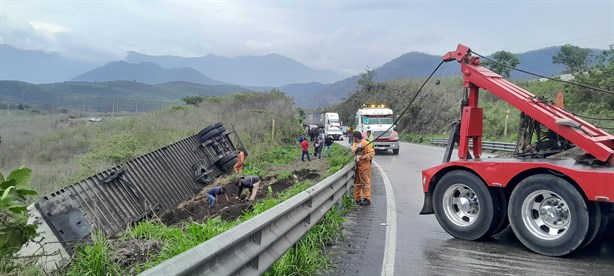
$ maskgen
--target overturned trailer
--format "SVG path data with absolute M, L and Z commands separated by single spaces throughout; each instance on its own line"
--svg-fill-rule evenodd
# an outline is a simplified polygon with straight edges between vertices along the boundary
M 100 231 L 106 236 L 113 236 L 123 231 L 130 225 L 156 213 L 172 208 L 184 200 L 191 197 L 234 165 L 237 161 L 238 149 L 244 149 L 235 129 L 227 130 L 221 122 L 207 127 L 197 134 L 121 164 L 54 192 L 46 195 L 28 207 L 30 217 L 29 222 L 39 225 L 37 238 L 25 245 L 18 254 L 22 256 L 40 256 L 37 263 L 47 271 L 52 271 L 71 256 L 78 243 L 89 240 L 92 232 Z

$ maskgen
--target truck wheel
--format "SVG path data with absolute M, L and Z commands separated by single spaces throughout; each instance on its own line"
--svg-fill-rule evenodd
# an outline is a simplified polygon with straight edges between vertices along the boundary
M 394 155 L 398 155 L 399 153 L 399 149 L 394 149 L 392 150 Z
M 595 202 L 589 202 L 587 206 L 589 213 L 589 228 L 585 239 L 579 248 L 583 248 L 589 245 L 596 239 L 597 239 L 600 234 L 603 230 L 602 228 L 602 224 L 607 224 L 608 220 L 607 218 L 607 214 L 603 214 L 599 203 Z
M 218 129 L 214 129 L 204 135 L 200 137 L 200 141 L 203 142 L 204 142 L 210 139 L 219 134 L 219 133 Z
M 609 217 L 608 213 L 607 213 L 602 210 L 601 221 L 595 240 L 600 240 L 604 235 L 608 229 L 609 219 Z
M 219 133 L 224 133 L 222 132 L 226 131 L 225 127 L 222 126 L 218 128 L 217 129 Z
M 496 221 L 493 221 L 492 229 L 489 232 L 489 236 L 493 236 L 505 230 L 509 226 L 509 222 L 507 214 L 507 198 L 503 189 L 495 188 L 490 188 L 492 197 L 496 207 L 497 207 L 496 212 L 500 213 L 496 217 Z
M 222 165 L 222 169 L 226 170 L 232 167 L 238 162 L 238 158 L 236 157 L 234 157 L 234 158 L 230 160 L 227 162 L 226 162 Z
M 477 240 L 489 236 L 500 227 L 505 211 L 505 202 L 499 202 L 499 197 L 493 197 L 490 190 L 484 182 L 477 176 L 469 172 L 459 170 L 449 172 L 442 177 L 435 187 L 433 194 L 433 202 L 434 212 L 439 223 L 446 232 L 457 238 L 468 240 Z
M 580 247 L 587 236 L 590 226 L 590 218 L 589 209 L 582 196 L 572 184 L 562 178 L 546 174 L 540 174 L 528 177 L 520 182 L 511 194 L 508 213 L 511 226 L 513 231 L 520 241 L 528 248 L 537 253 L 550 256 L 562 256 L 570 253 Z
M 201 137 L 217 127 L 213 126 L 215 125 L 212 125 L 208 126 L 202 130 L 197 134 L 197 137 Z
M 233 158 L 237 158 L 237 155 L 233 155 L 235 154 L 231 155 L 228 155 L 215 162 L 215 164 L 221 168 L 223 168 L 223 165 L 228 162 L 232 160 Z

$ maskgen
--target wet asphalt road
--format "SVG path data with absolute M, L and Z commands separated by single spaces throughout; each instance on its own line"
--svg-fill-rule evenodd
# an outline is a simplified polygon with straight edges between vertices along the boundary
M 491 240 L 478 242 L 466 241 L 453 238 L 440 227 L 434 215 L 419 215 L 424 200 L 420 182 L 421 170 L 441 163 L 444 149 L 440 147 L 402 143 L 399 156 L 384 152 L 377 152 L 376 160 L 390 180 L 394 192 L 396 211 L 396 241 L 394 275 L 589 275 L 614 275 L 614 235 L 609 235 L 574 254 L 563 258 L 548 257 L 533 253 L 527 249 L 517 240 L 509 227 Z M 384 253 L 382 250 L 371 250 L 372 258 L 381 259 Z M 614 233 L 614 227 L 609 227 L 609 232 Z M 381 243 L 386 239 L 381 237 Z

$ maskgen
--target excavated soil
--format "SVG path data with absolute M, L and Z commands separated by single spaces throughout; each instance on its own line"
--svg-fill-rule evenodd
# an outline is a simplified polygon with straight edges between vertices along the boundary
M 232 220 L 238 218 L 245 211 L 251 209 L 251 204 L 244 197 L 238 200 L 234 199 L 238 191 L 238 187 L 234 185 L 234 181 L 229 179 L 219 179 L 213 184 L 204 188 L 193 197 L 181 203 L 175 208 L 163 212 L 159 215 L 160 221 L 166 225 L 172 225 L 181 222 L 202 222 L 209 218 L 219 216 L 225 220 Z M 256 196 L 256 201 L 266 197 L 270 186 L 274 194 L 278 194 L 293 186 L 296 182 L 307 180 L 315 180 L 321 177 L 318 171 L 310 169 L 295 170 L 293 175 L 286 179 L 277 179 L 277 176 L 266 176 L 261 179 L 261 183 Z M 229 199 L 229 202 L 222 196 L 218 196 L 218 201 L 214 207 L 208 209 L 209 201 L 206 195 L 207 190 L 215 186 L 222 186 L 226 188 Z

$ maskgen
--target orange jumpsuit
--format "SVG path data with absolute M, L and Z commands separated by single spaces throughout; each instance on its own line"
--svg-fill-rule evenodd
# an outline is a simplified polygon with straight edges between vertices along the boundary
M 240 151 L 237 157 L 237 163 L 233 166 L 235 173 L 240 174 L 242 173 L 242 169 L 244 164 L 244 152 L 242 151 Z
M 371 185 L 370 181 L 371 175 L 371 161 L 375 155 L 375 152 L 372 145 L 364 139 L 363 139 L 358 143 L 353 143 L 352 148 L 352 152 L 355 153 L 359 143 L 362 148 L 364 149 L 358 156 L 362 159 L 358 161 L 357 168 L 355 176 L 355 185 L 354 198 L 356 202 L 361 201 L 361 191 L 365 200 L 371 201 Z

